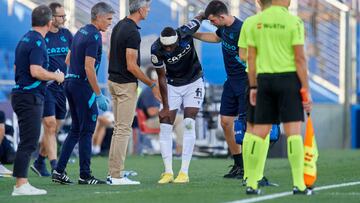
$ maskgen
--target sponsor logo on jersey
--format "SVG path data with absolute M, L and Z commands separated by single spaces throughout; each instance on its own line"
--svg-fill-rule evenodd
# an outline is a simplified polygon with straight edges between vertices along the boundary
M 222 39 L 222 44 L 225 49 L 235 51 L 237 50 L 237 46 L 232 45 L 223 40 Z
M 68 52 L 69 48 L 67 47 L 56 47 L 52 48 L 47 48 L 47 53 L 50 55 L 66 55 Z
M 192 45 L 188 44 L 183 51 L 175 56 L 168 58 L 167 61 L 169 64 L 174 64 L 178 62 L 183 57 L 190 52 L 191 48 L 191 46 Z

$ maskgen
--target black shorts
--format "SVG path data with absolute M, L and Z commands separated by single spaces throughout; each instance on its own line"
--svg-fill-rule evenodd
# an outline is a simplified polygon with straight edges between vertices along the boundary
M 304 121 L 304 112 L 302 104 L 300 92 L 301 84 L 295 71 L 290 73 L 266 74 L 259 74 L 257 78 L 258 84 L 257 96 L 256 100 L 255 119 L 255 124 L 275 124 L 298 121 Z

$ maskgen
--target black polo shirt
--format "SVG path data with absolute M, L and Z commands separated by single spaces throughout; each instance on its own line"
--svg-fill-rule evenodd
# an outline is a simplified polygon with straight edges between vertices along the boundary
M 120 83 L 128 83 L 137 82 L 137 78 L 133 74 L 127 70 L 126 49 L 129 48 L 138 50 L 138 56 L 137 63 L 140 67 L 140 48 L 141 38 L 138 29 L 140 29 L 134 21 L 126 17 L 118 22 L 113 29 L 111 36 L 109 67 L 108 69 L 109 75 L 109 80 L 113 82 Z

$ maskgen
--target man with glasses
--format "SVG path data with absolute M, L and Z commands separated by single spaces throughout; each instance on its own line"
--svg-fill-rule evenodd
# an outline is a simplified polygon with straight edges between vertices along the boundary
M 112 96 L 113 106 L 113 110 L 115 118 L 114 132 L 112 137 L 109 155 L 109 168 L 108 172 L 107 183 L 111 185 L 129 185 L 140 184 L 140 182 L 131 180 L 124 176 L 124 165 L 129 138 L 132 133 L 132 124 L 135 112 L 137 97 L 137 85 L 138 79 L 151 88 L 154 95 L 160 101 L 159 89 L 156 84 L 141 71 L 140 66 L 140 45 L 141 39 L 138 25 L 141 20 L 145 20 L 150 10 L 150 0 L 129 0 L 129 9 L 130 15 L 119 21 L 112 30 L 111 38 L 109 64 L 109 90 Z
M 57 166 L 57 148 L 56 135 L 66 114 L 66 99 L 63 85 L 52 81 L 48 82 L 48 86 L 45 93 L 43 119 L 44 132 L 40 147 L 38 158 L 34 162 L 31 168 L 37 175 L 46 177 L 50 175 L 46 167 L 45 160 L 48 156 L 52 170 Z M 54 2 L 49 5 L 53 15 L 50 30 L 45 36 L 45 40 L 47 48 L 47 52 L 49 57 L 49 71 L 54 72 L 61 72 L 66 74 L 67 70 L 67 66 L 65 63 L 65 59 L 71 45 L 73 37 L 70 31 L 63 27 L 66 20 L 64 8 L 61 4 Z

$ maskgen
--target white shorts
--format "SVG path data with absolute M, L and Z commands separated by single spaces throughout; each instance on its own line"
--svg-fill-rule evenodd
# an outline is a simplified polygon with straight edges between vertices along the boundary
M 205 92 L 203 79 L 199 77 L 199 79 L 192 83 L 182 86 L 177 86 L 167 85 L 168 95 L 169 110 L 173 110 L 178 109 L 179 111 L 182 104 L 184 108 L 188 107 L 201 108 L 202 106 L 203 101 Z

